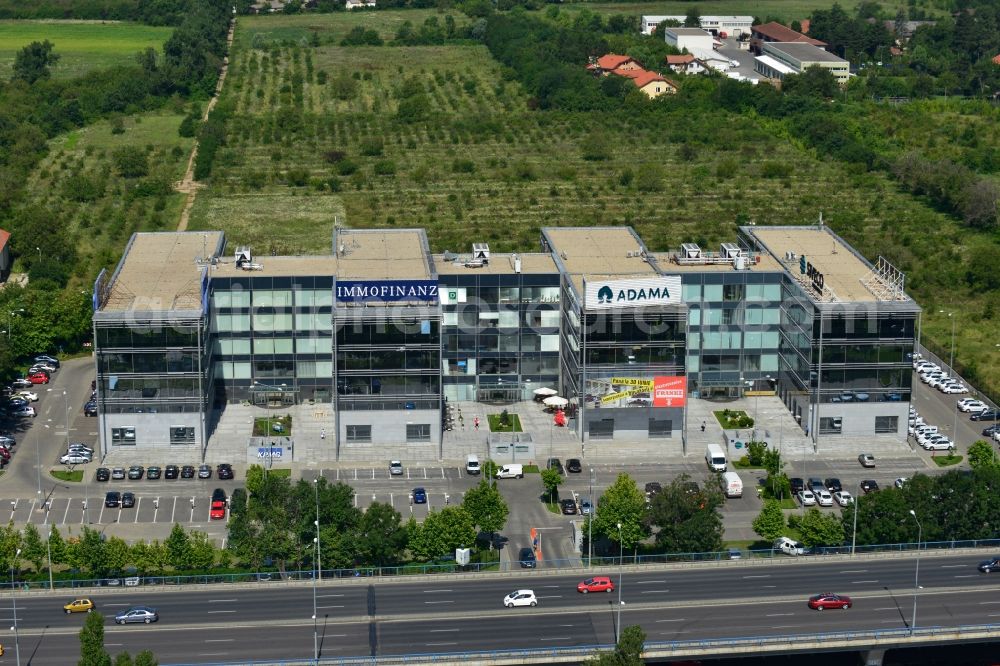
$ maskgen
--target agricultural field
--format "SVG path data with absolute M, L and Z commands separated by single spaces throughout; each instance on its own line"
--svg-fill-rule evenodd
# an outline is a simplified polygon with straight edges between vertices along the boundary
M 430 17 L 436 17 L 443 22 L 446 15 L 452 15 L 459 27 L 470 22 L 468 17 L 457 9 L 446 11 L 434 9 L 412 9 L 404 11 L 366 11 L 338 12 L 326 14 L 304 14 L 273 16 L 263 15 L 240 17 L 238 30 L 235 36 L 235 48 L 244 49 L 254 45 L 298 43 L 304 45 L 317 38 L 321 43 L 338 44 L 351 29 L 358 27 L 375 30 L 384 41 L 392 39 L 401 25 L 407 21 L 417 27 Z
M 130 235 L 135 231 L 167 231 L 175 228 L 184 200 L 183 196 L 172 191 L 172 184 L 183 177 L 193 140 L 180 137 L 177 131 L 184 113 L 163 111 L 119 119 L 121 124 L 101 121 L 50 140 L 50 152 L 32 175 L 26 189 L 27 197 L 52 216 L 54 222 L 69 231 L 78 241 L 78 272 L 85 278 L 93 266 L 113 266 Z M 131 149 L 146 159 L 131 162 L 132 175 L 123 174 L 122 149 Z
M 155 27 L 123 22 L 77 21 L 44 21 L 6 20 L 0 22 L 0 78 L 10 78 L 16 53 L 31 42 L 48 40 L 54 44 L 54 52 L 60 56 L 60 61 L 52 69 L 53 77 L 64 78 L 75 77 L 95 69 L 100 69 L 126 62 L 132 65 L 136 53 L 150 46 L 159 52 L 174 28 L 168 27 Z
M 998 353 L 988 323 L 998 305 L 990 295 L 957 295 L 946 286 L 964 283 L 963 254 L 973 236 L 953 219 L 899 189 L 884 173 L 858 171 L 808 150 L 763 119 L 716 113 L 708 116 L 679 109 L 654 126 L 635 117 L 531 110 L 529 98 L 482 46 L 469 43 L 434 47 L 341 47 L 338 40 L 251 41 L 241 32 L 248 26 L 272 34 L 293 24 L 340 31 L 351 15 L 241 18 L 224 95 L 237 108 L 208 186 L 199 193 L 188 228 L 225 230 L 231 243 L 248 243 L 264 253 L 329 253 L 335 217 L 349 227 L 426 227 L 433 252 L 468 250 L 472 242 L 488 242 L 496 252 L 536 250 L 540 228 L 550 225 L 632 225 L 654 251 L 669 250 L 688 240 L 710 248 L 734 238 L 737 224 L 808 224 L 820 217 L 873 261 L 881 253 L 907 274 L 907 287 L 924 306 L 923 339 L 939 348 L 950 343 L 950 320 L 936 311 L 948 307 L 959 310 L 959 358 L 983 354 L 978 370 L 987 383 L 1000 387 L 1000 365 L 986 362 Z M 942 156 L 952 154 L 946 133 L 962 137 L 993 129 L 980 117 L 954 108 L 949 112 L 961 125 L 936 132 Z M 902 110 L 885 109 L 886 132 L 912 133 L 921 146 L 934 140 L 917 133 L 919 123 Z M 409 11 L 367 13 L 388 21 L 415 20 Z M 421 98 L 424 114 L 412 117 L 412 99 Z
M 750 3 L 743 0 L 702 0 L 694 3 L 682 1 L 652 2 L 593 3 L 589 2 L 562 4 L 559 9 L 571 11 L 586 9 L 602 14 L 655 15 L 685 15 L 693 7 L 697 7 L 701 15 L 751 15 L 762 18 L 769 17 L 781 19 L 788 22 L 807 18 L 816 9 L 828 10 L 833 3 L 828 0 L 756 0 Z M 843 0 L 838 3 L 850 14 L 862 0 Z M 902 2 L 878 2 L 884 7 L 904 6 Z

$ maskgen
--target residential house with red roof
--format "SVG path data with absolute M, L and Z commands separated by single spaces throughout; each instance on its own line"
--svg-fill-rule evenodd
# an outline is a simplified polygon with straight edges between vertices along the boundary
M 607 54 L 598 58 L 588 66 L 588 69 L 602 75 L 607 75 L 613 72 L 618 73 L 625 71 L 641 70 L 642 68 L 640 64 L 629 56 L 616 54 Z
M 699 74 L 707 71 L 703 63 L 691 54 L 683 54 L 679 55 L 667 55 L 665 59 L 667 65 L 673 72 L 681 74 Z
M 639 90 L 651 98 L 656 98 L 663 94 L 672 94 L 677 92 L 677 84 L 658 73 L 640 69 L 641 70 L 631 70 L 615 71 L 616 74 L 630 78 Z

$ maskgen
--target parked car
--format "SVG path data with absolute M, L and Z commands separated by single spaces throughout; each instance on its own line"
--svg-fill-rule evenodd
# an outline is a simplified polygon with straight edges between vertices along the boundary
M 827 489 L 823 479 L 810 477 L 808 480 L 807 488 L 815 493 L 822 489 Z
M 134 465 L 128 468 L 128 479 L 133 480 L 138 480 L 142 479 L 145 471 L 143 467 L 139 465 Z
M 802 506 L 816 506 L 816 498 L 813 492 L 807 489 L 803 489 L 796 494 Z
M 390 475 L 403 475 L 404 471 L 401 461 L 397 460 L 392 460 L 389 464 L 389 469 Z
M 980 400 L 968 398 L 957 401 L 957 407 L 961 412 L 970 413 L 982 411 L 989 408 L 986 404 Z
M 826 608 L 836 608 L 845 610 L 851 608 L 852 604 L 850 597 L 843 595 L 828 593 L 811 596 L 808 602 L 809 608 L 822 611 Z
M 53 356 L 49 355 L 41 354 L 43 355 L 37 355 L 33 360 L 37 363 L 46 363 L 52 366 L 57 369 L 62 365 L 59 360 Z
M 115 615 L 115 623 L 122 625 L 129 623 L 143 623 L 147 624 L 158 621 L 159 617 L 156 610 L 148 607 L 138 606 L 125 610 Z
M 15 396 L 23 399 L 29 402 L 37 402 L 39 399 L 38 393 L 27 390 L 20 390 L 14 394 Z
M 546 466 L 549 469 L 555 469 L 560 475 L 564 475 L 565 471 L 561 462 L 558 458 L 548 458 Z
M 226 516 L 226 502 L 227 500 L 225 490 L 218 488 L 213 491 L 210 504 L 210 520 L 224 520 Z
M 98 415 L 98 411 L 97 402 L 93 400 L 87 402 L 84 406 L 83 411 L 85 416 L 91 417 L 95 417 Z
M 580 499 L 580 515 L 591 515 L 593 508 L 591 502 L 588 497 L 584 497 Z
M 30 371 L 43 371 L 47 372 L 50 376 L 57 370 L 56 366 L 51 364 L 44 361 L 39 361 L 35 360 L 37 361 L 31 366 Z
M 136 501 L 136 497 L 134 493 L 130 492 L 124 492 L 121 497 L 121 504 L 122 508 L 134 508 Z
M 533 607 L 537 605 L 537 600 L 532 590 L 516 590 L 505 596 L 503 603 L 508 608 L 512 608 L 516 606 L 528 606 Z
M 222 463 L 217 465 L 216 472 L 217 478 L 221 480 L 230 480 L 234 478 L 234 474 L 231 465 L 226 463 Z
M 13 416 L 22 417 L 30 417 L 32 418 L 36 416 L 36 410 L 31 406 L 26 405 L 14 408 L 11 413 Z
M 181 479 L 190 479 L 195 477 L 195 467 L 190 465 L 186 465 L 181 468 Z
M 863 492 L 866 494 L 879 491 L 879 486 L 877 481 L 871 479 L 861 480 L 860 486 Z
M 895 480 L 894 484 L 897 489 L 902 489 L 905 484 L 907 483 L 908 479 L 907 477 L 900 477 Z
M 796 495 L 805 488 L 803 479 L 798 477 L 794 477 L 789 479 L 791 492 L 794 495 Z
M 818 506 L 828 507 L 833 506 L 834 501 L 831 493 L 826 488 L 821 488 L 814 492 Z
M 615 587 L 610 577 L 606 576 L 595 576 L 579 583 L 577 587 L 578 592 L 585 594 L 592 592 L 613 592 Z
M 68 451 L 74 451 L 83 452 L 93 456 L 95 450 L 91 447 L 81 442 L 71 442 L 68 446 Z
M 412 492 L 413 500 L 414 504 L 423 504 L 427 502 L 427 495 L 425 489 L 422 487 L 415 487 Z
M 980 412 L 974 413 L 970 416 L 970 420 L 975 421 L 995 421 L 1000 420 L 1000 412 L 993 410 L 985 410 Z
M 852 503 L 854 500 L 851 494 L 847 491 L 842 490 L 833 494 L 834 499 L 840 506 L 845 507 Z
M 204 464 L 199 466 L 198 471 L 198 479 L 207 479 L 211 478 L 212 474 L 212 469 L 208 464 Z
M 529 547 L 522 547 L 519 552 L 518 558 L 521 568 L 535 568 L 537 560 L 533 549 Z
M 773 548 L 785 554 L 794 556 L 803 555 L 805 554 L 805 546 L 801 543 L 793 540 L 787 537 L 779 537 L 774 543 Z
M 109 481 L 111 473 L 109 469 L 105 467 L 101 467 L 96 470 L 95 479 L 100 482 L 105 482 Z
M 37 372 L 29 375 L 27 380 L 32 384 L 45 384 L 49 383 L 49 375 L 43 372 Z
M 61 464 L 68 465 L 72 465 L 85 464 L 91 462 L 91 457 L 79 454 L 68 454 L 62 455 L 59 461 Z
M 863 453 L 859 455 L 858 460 L 862 467 L 869 468 L 874 468 L 876 463 L 874 455 L 867 453 Z
M 179 467 L 175 465 L 167 465 L 164 469 L 164 479 L 169 480 L 176 480 L 179 475 Z
M 838 478 L 827 478 L 824 482 L 825 487 L 832 493 L 835 493 L 843 490 L 841 482 Z
M 12 381 L 12 388 L 30 388 L 35 384 L 30 379 L 26 378 L 17 378 Z
M 576 503 L 572 498 L 569 498 L 561 500 L 560 505 L 561 510 L 564 515 L 577 515 L 577 510 Z
M 110 491 L 106 493 L 105 502 L 105 507 L 112 508 L 117 508 L 121 506 L 121 493 L 117 491 Z
M 582 472 L 582 464 L 580 460 L 575 458 L 567 459 L 566 467 L 566 471 L 570 473 L 578 473 Z
M 147 480 L 157 480 L 161 478 L 162 474 L 162 469 L 158 466 L 151 466 L 146 469 L 146 476 Z

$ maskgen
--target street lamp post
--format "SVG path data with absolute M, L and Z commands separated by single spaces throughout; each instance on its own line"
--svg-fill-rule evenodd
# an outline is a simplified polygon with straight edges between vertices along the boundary
M 854 515 L 853 516 L 852 540 L 851 553 L 852 558 L 855 554 L 856 538 L 857 521 L 858 507 L 858 502 L 857 498 L 852 497 L 851 503 L 853 508 Z
M 321 583 L 322 578 L 322 573 L 320 557 L 321 557 L 321 546 L 319 541 L 320 523 L 318 487 L 320 477 L 319 477 L 314 478 L 315 504 L 316 517 L 315 521 L 317 544 L 316 556 L 318 577 Z
M 21 549 L 17 549 L 11 564 L 10 573 L 12 602 L 13 620 L 13 625 L 12 629 L 15 637 L 15 643 L 16 665 L 20 666 L 19 641 L 17 622 L 16 596 L 14 588 L 14 568 L 18 558 L 21 553 Z
M 619 534 L 619 543 L 620 547 L 619 566 L 618 603 L 617 614 L 615 637 L 616 635 L 616 644 L 620 641 L 621 627 L 621 611 L 622 603 L 621 598 L 622 594 L 623 574 L 623 550 L 622 527 L 622 523 L 617 523 L 617 527 Z
M 913 597 L 913 607 L 910 630 L 911 637 L 916 627 L 917 611 L 917 595 L 919 587 L 919 574 L 920 552 L 922 541 L 922 526 L 914 510 L 911 509 L 909 512 L 914 518 L 918 526 L 917 554 L 915 572 L 915 579 Z
M 588 518 L 588 567 L 592 567 L 592 526 L 596 510 L 596 503 L 593 492 L 594 474 L 594 469 L 590 468 L 590 488 L 588 498 L 590 502 L 590 514 Z
M 957 319 L 953 316 L 954 312 L 948 312 L 948 316 L 952 321 L 951 344 L 949 370 L 954 380 L 957 374 L 954 369 L 955 341 L 955 336 Z M 957 434 L 958 412 L 957 401 L 953 409 L 954 413 L 953 430 L 953 444 L 957 447 L 958 432 Z M 938 312 L 944 313 L 943 310 Z
M 48 571 L 49 579 L 49 589 L 50 591 L 54 589 L 53 578 L 52 564 L 51 547 L 52 525 L 50 524 L 46 543 Z
M 316 569 L 313 578 L 313 613 L 312 617 L 314 625 L 314 664 L 318 665 L 319 661 L 318 646 L 318 621 L 317 598 L 317 576 L 319 569 L 318 563 L 319 541 L 319 533 L 317 528 L 316 536 L 314 539 L 316 551 L 316 556 L 314 564 Z

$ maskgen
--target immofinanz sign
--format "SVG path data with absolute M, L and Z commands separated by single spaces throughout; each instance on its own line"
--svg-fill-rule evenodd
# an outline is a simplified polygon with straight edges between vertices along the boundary
M 587 309 L 604 309 L 681 304 L 681 276 L 660 276 L 660 277 L 606 281 L 596 280 L 586 282 L 585 305 Z
M 336 291 L 336 300 L 340 302 L 384 302 L 420 301 L 429 302 L 438 301 L 438 282 L 433 280 L 398 280 L 368 281 L 338 280 L 335 285 Z

